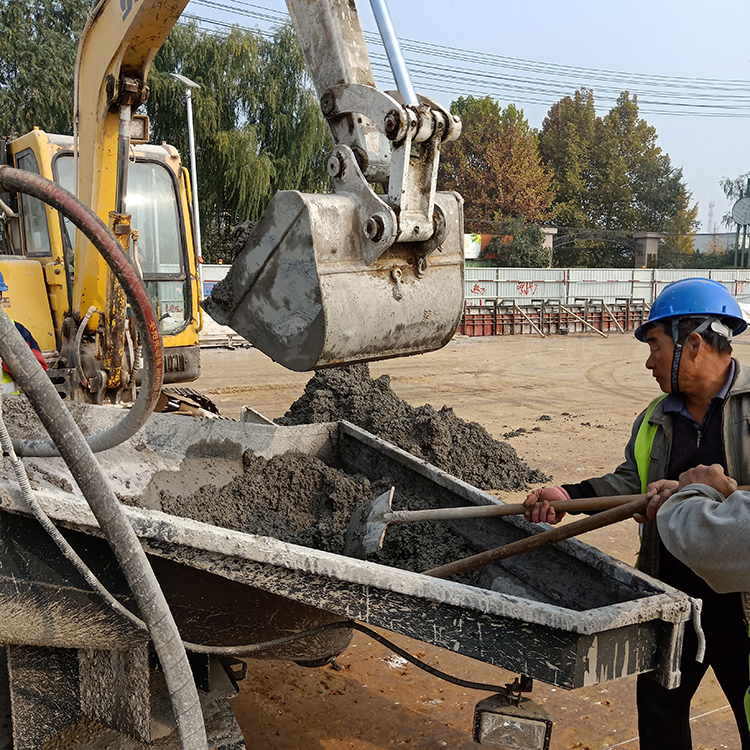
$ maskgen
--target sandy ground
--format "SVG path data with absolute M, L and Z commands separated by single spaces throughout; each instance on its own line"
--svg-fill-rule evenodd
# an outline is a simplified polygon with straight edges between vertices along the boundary
M 479 422 L 496 438 L 523 428 L 528 431 L 507 439 L 527 463 L 548 473 L 555 483 L 572 482 L 611 471 L 619 462 L 634 418 L 659 391 L 645 366 L 646 347 L 627 334 L 602 338 L 594 334 L 541 339 L 529 336 L 473 338 L 457 337 L 440 352 L 371 364 L 372 375 L 390 374 L 394 390 L 413 405 L 452 406 L 461 418 Z M 248 678 L 231 704 L 246 737 L 248 747 L 272 750 L 372 750 L 406 745 L 416 750 L 449 747 L 461 750 L 479 747 L 471 741 L 473 706 L 488 693 L 459 688 L 426 674 L 367 637 L 356 635 L 352 645 L 338 660 L 338 668 L 307 669 L 282 662 L 248 661 Z M 535 682 L 533 697 L 550 712 L 556 722 L 550 750 L 635 750 L 638 746 L 633 677 L 570 692 Z M 272 419 L 281 416 L 301 393 L 310 375 L 289 372 L 253 349 L 203 349 L 202 374 L 194 387 L 212 397 L 226 415 L 237 418 L 245 403 Z M 691 707 L 694 748 L 736 748 L 740 742 L 725 698 L 709 671 Z M 516 676 L 510 673 L 400 636 L 392 636 L 395 643 L 443 670 L 467 680 L 504 685 Z M 583 540 L 632 565 L 637 549 L 637 526 L 631 521 L 586 534 Z M 750 365 L 750 346 L 738 340 L 735 352 L 740 361 Z M 518 502 L 526 493 L 505 493 L 503 499 Z

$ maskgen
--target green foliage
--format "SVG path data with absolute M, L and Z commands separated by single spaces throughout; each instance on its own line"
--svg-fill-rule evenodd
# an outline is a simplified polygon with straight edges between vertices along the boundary
M 546 267 L 550 266 L 552 258 L 551 250 L 543 247 L 544 234 L 538 225 L 526 225 L 522 219 L 516 218 L 511 218 L 502 222 L 496 233 L 486 246 L 479 258 L 480 265 L 486 265 L 506 267 Z
M 623 91 L 614 107 L 603 117 L 595 116 L 593 92 L 582 88 L 572 97 L 566 97 L 553 105 L 544 121 L 540 137 L 540 149 L 544 162 L 554 173 L 555 203 L 558 224 L 561 228 L 596 229 L 627 232 L 654 231 L 674 236 L 675 249 L 689 256 L 693 251 L 692 237 L 697 230 L 697 204 L 691 205 L 691 195 L 684 184 L 681 170 L 673 168 L 670 159 L 657 144 L 657 131 L 639 116 L 637 98 Z M 590 242 L 567 247 L 561 254 L 562 262 L 555 258 L 556 265 L 624 265 L 632 255 L 632 249 L 616 244 L 605 245 Z
M 174 143 L 187 163 L 189 151 L 186 109 L 182 100 L 184 87 L 172 79 L 169 73 L 181 73 L 202 86 L 193 92 L 193 112 L 201 225 L 205 236 L 204 257 L 208 262 L 221 254 L 221 237 L 227 236 L 228 229 L 245 220 L 257 221 L 276 190 L 290 189 L 317 192 L 327 189 L 326 161 L 333 145 L 315 95 L 308 84 L 304 60 L 290 25 L 282 28 L 270 40 L 253 31 L 234 28 L 225 36 L 206 33 L 193 24 L 177 24 L 156 58 L 149 79 L 151 95 L 146 107 L 152 123 L 152 140 Z
M 72 134 L 73 90 L 74 71 L 79 34 L 85 22 L 89 5 L 87 0 L 4 0 L 0 5 L 0 135 L 23 134 L 37 127 L 52 133 Z
M 614 235 L 606 240 L 596 239 L 581 239 L 571 244 L 559 244 L 554 248 L 553 257 L 553 263 L 554 267 L 620 268 L 633 267 L 635 259 L 635 252 L 632 241 L 630 241 L 623 235 L 619 241 Z M 558 243 L 564 238 L 565 234 L 559 234 L 556 239 Z
M 462 97 L 452 104 L 451 111 L 462 118 L 462 136 L 456 141 L 445 145 L 441 159 L 438 182 L 440 190 L 456 190 L 464 196 L 467 224 L 485 221 L 499 221 L 511 217 L 520 217 L 530 221 L 542 221 L 549 218 L 552 199 L 551 176 L 541 164 L 536 133 L 529 125 L 522 112 L 512 105 L 503 110 L 493 98 Z
M 660 245 L 657 261 L 657 268 L 697 269 L 734 268 L 734 258 L 733 253 L 719 252 L 686 254 L 670 243 Z
M 588 210 L 594 170 L 593 157 L 596 117 L 592 92 L 581 88 L 572 98 L 566 97 L 553 104 L 543 123 L 539 144 L 542 161 L 553 169 L 553 188 L 555 192 L 555 208 L 558 225 L 585 228 L 590 226 Z

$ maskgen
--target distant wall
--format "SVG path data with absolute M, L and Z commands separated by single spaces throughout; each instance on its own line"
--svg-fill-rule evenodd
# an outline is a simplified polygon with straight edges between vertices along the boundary
M 465 294 L 466 306 L 476 307 L 493 306 L 499 301 L 508 300 L 520 305 L 534 304 L 543 301 L 555 301 L 570 305 L 577 300 L 597 300 L 609 304 L 621 302 L 642 302 L 650 305 L 666 285 L 681 278 L 694 277 L 710 278 L 722 283 L 740 303 L 750 304 L 750 270 L 734 269 L 693 270 L 687 269 L 649 269 L 631 268 L 619 269 L 553 268 L 489 268 L 465 268 Z

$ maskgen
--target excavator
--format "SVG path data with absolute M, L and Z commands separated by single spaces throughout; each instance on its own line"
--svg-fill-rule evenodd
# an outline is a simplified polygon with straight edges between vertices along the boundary
M 34 196 L 6 191 L 0 198 L 6 208 L 0 268 L 9 287 L 5 303 L 7 312 L 30 330 L 45 355 L 51 378 L 62 398 L 97 403 L 133 401 L 141 364 L 137 338 L 120 290 L 107 279 L 106 263 L 83 247 L 76 253 L 76 226 Z M 157 314 L 164 350 L 166 384 L 195 381 L 200 373 L 198 335 L 202 322 L 190 206 L 190 187 L 177 150 L 165 144 L 160 146 L 147 144 L 148 117 L 136 116 L 129 146 L 129 206 L 137 227 L 130 235 L 130 257 L 138 260 L 139 273 Z M 75 192 L 76 156 L 73 137 L 36 130 L 15 139 L 0 143 L 0 162 L 51 180 L 71 192 Z
M 173 148 L 147 144 L 148 125 L 135 111 L 148 95 L 148 68 L 188 0 L 97 0 L 82 32 L 77 64 L 73 139 L 34 132 L 5 145 L 0 173 L 0 208 L 6 226 L 0 268 L 10 289 L 0 314 L 0 356 L 24 395 L 1 399 L 0 438 L 4 458 L 0 495 L 0 750 L 169 748 L 243 750 L 247 744 L 226 702 L 237 692 L 244 657 L 289 659 L 311 667 L 327 664 L 347 647 L 355 628 L 381 639 L 365 622 L 521 673 L 524 679 L 504 687 L 460 683 L 497 694 L 478 705 L 473 730 L 476 742 L 497 747 L 548 748 L 551 720 L 522 696 L 532 677 L 570 688 L 649 671 L 668 687 L 676 684 L 683 630 L 695 607 L 689 598 L 579 543 L 506 567 L 496 564 L 471 586 L 190 519 L 190 493 L 220 490 L 245 471 L 247 455 L 268 459 L 294 451 L 377 480 L 386 472 L 444 506 L 498 504 L 497 500 L 348 423 L 288 427 L 154 414 L 162 384 L 197 378 L 201 308 L 286 367 L 302 371 L 430 351 L 448 343 L 458 323 L 463 304 L 462 197 L 435 191 L 440 145 L 460 135 L 460 123 L 446 108 L 412 91 L 384 4 L 372 0 L 399 90 L 382 93 L 375 85 L 354 0 L 287 0 L 335 147 L 327 165 L 333 192 L 314 196 L 285 190 L 274 197 L 224 281 L 202 303 L 198 296 L 188 178 Z M 479 552 L 532 533 L 523 520 L 501 519 L 454 529 Z M 9 315 L 29 326 L 52 366 L 44 373 Z M 9 431 L 4 417 L 22 414 L 27 400 L 50 439 L 39 437 L 25 416 Z M 159 499 L 172 497 L 172 512 L 163 512 Z
M 458 136 L 461 124 L 449 111 L 405 86 L 408 106 L 400 93 L 382 93 L 375 86 L 356 13 L 336 3 L 293 3 L 289 6 L 336 146 L 328 164 L 334 194 L 309 196 L 289 190 L 277 193 L 229 278 L 204 305 L 213 318 L 231 326 L 275 360 L 299 370 L 422 352 L 441 347 L 451 338 L 463 309 L 462 203 L 457 193 L 435 193 L 440 144 Z M 35 131 L 3 145 L 0 161 L 54 181 L 74 194 L 112 229 L 138 270 L 158 316 L 165 357 L 165 384 L 195 380 L 200 374 L 198 336 L 202 323 L 189 179 L 174 147 L 148 144 L 148 118 L 135 112 L 148 95 L 147 68 L 186 3 L 141 2 L 123 9 L 101 1 L 92 10 L 82 35 L 76 73 L 76 131 L 73 138 Z M 48 359 L 50 376 L 65 398 L 110 404 L 133 399 L 143 361 L 123 291 L 92 244 L 65 219 L 34 196 L 8 191 L 0 195 L 5 211 L 4 253 L 0 266 L 11 291 L 5 302 L 9 313 L 27 324 Z M 388 194 L 379 196 L 372 187 L 384 184 Z

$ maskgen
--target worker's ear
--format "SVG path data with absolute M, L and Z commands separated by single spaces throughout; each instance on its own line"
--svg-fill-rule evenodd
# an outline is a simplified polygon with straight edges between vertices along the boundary
M 693 332 L 689 335 L 687 342 L 689 343 L 691 352 L 696 356 L 701 347 L 706 345 L 705 341 L 699 333 Z

